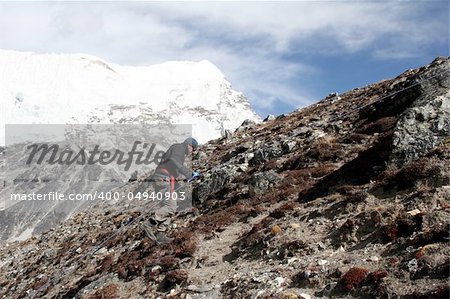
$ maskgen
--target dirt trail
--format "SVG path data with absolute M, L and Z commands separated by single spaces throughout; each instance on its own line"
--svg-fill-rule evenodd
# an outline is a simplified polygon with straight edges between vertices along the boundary
M 253 225 L 269 214 L 262 214 L 245 223 L 237 222 L 229 226 L 224 231 L 207 236 L 203 235 L 199 236 L 198 241 L 198 248 L 194 257 L 194 261 L 191 268 L 188 270 L 189 284 L 188 288 L 191 292 L 191 298 L 201 299 L 202 298 L 220 298 L 220 292 L 221 284 L 234 276 L 234 275 L 243 272 L 243 265 L 236 265 L 232 262 L 226 261 L 225 257 L 232 252 L 232 246 L 244 232 L 250 230 Z M 246 268 L 252 266 L 250 265 L 245 265 Z

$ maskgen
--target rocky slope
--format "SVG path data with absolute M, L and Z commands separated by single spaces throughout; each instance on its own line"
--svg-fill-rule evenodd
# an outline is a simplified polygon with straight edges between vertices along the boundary
M 158 247 L 139 230 L 137 224 L 151 204 L 147 202 L 123 201 L 113 205 L 100 202 L 90 210 L 76 215 L 58 227 L 28 241 L 11 243 L 0 249 L 0 297 L 7 298 L 341 298 L 449 298 L 450 162 L 450 103 L 449 58 L 438 58 L 431 64 L 416 70 L 409 70 L 396 78 L 353 90 L 341 95 L 333 94 L 316 104 L 258 125 L 248 122 L 229 137 L 213 141 L 203 146 L 194 163 L 205 176 L 195 185 L 194 192 L 199 201 L 195 210 L 177 217 L 169 233 L 175 240 L 169 244 Z M 123 193 L 143 187 L 141 182 L 134 182 L 116 190 Z

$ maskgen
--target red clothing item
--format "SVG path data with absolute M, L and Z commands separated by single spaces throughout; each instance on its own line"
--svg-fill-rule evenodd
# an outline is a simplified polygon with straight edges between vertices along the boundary
M 170 177 L 170 193 L 176 192 L 175 191 L 175 181 L 176 181 L 174 176 L 170 175 L 170 173 L 165 169 L 161 168 L 160 170 L 166 174 Z

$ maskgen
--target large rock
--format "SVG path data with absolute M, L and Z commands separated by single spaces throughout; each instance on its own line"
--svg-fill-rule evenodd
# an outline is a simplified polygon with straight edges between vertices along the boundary
M 240 168 L 236 165 L 221 165 L 212 169 L 204 178 L 204 180 L 195 187 L 193 193 L 194 198 L 198 199 L 202 202 L 206 200 L 208 196 L 213 194 L 223 189 L 227 184 L 231 182 L 233 178 L 237 175 Z
M 270 144 L 267 144 L 256 150 L 253 157 L 249 162 L 252 166 L 258 165 L 266 162 L 273 158 L 279 157 L 283 154 L 283 150 L 282 146 L 280 142 L 274 142 Z
M 421 83 L 421 94 L 414 102 L 411 107 L 406 110 L 400 118 L 395 129 L 393 140 L 393 147 L 390 161 L 400 166 L 408 162 L 419 158 L 441 143 L 446 139 L 450 137 L 450 92 L 449 65 L 448 61 L 444 61 L 439 67 L 437 72 L 433 73 L 436 77 Z M 435 63 L 439 63 L 438 59 Z
M 256 126 L 257 123 L 254 121 L 250 119 L 245 119 L 242 124 L 236 129 L 236 132 L 241 132 L 246 131 L 255 126 Z
M 270 114 L 262 121 L 265 122 L 271 121 L 276 119 L 276 117 L 274 115 Z
M 276 183 L 280 181 L 282 177 L 274 171 L 272 170 L 268 171 L 259 173 L 256 173 L 252 175 L 249 181 L 249 191 L 250 195 L 261 195 L 267 192 L 272 188 L 274 187 Z

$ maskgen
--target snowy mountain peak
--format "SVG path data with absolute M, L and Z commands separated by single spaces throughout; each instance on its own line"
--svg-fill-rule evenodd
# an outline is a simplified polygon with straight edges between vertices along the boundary
M 246 119 L 259 121 L 259 117 L 251 108 L 248 101 L 242 93 L 234 91 L 222 72 L 212 63 L 206 60 L 198 62 L 184 61 L 173 61 L 147 66 L 124 66 L 108 62 L 100 58 L 84 54 L 40 54 L 7 50 L 0 50 L 0 84 L 2 88 L 0 94 L 3 104 L 0 124 L 3 128 L 5 123 L 137 123 L 145 122 L 152 123 L 164 122 L 193 124 L 193 134 L 201 143 L 218 137 L 224 129 L 235 129 Z M 0 144 L 4 144 L 4 128 L 1 129 Z

